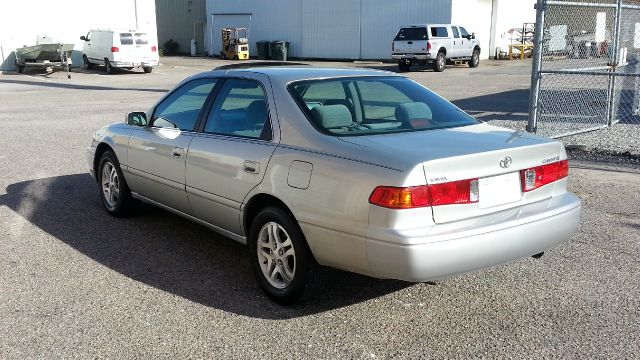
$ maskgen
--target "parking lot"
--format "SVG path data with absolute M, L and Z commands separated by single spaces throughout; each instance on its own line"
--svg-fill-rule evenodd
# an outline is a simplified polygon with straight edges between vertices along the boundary
M 96 186 L 86 169 L 85 151 L 95 130 L 109 123 L 123 121 L 126 111 L 145 110 L 184 77 L 225 63 L 217 60 L 163 57 L 163 64 L 150 74 L 127 70 L 111 76 L 99 70 L 73 72 L 70 80 L 62 72 L 50 75 L 3 73 L 0 79 L 0 358 L 281 358 L 637 358 L 640 346 L 640 168 L 575 160 L 571 163 L 570 188 L 583 200 L 583 222 L 569 243 L 548 252 L 540 260 L 526 259 L 504 266 L 430 283 L 415 284 L 370 278 L 334 270 L 323 270 L 320 291 L 303 305 L 280 307 L 264 296 L 254 281 L 243 246 L 207 229 L 152 206 L 143 206 L 137 217 L 114 219 L 102 209 Z M 526 121 L 531 63 L 485 61 L 476 69 L 452 67 L 439 74 L 422 69 L 407 74 L 482 120 Z M 320 65 L 353 66 L 395 69 L 391 64 L 365 63 L 316 63 Z

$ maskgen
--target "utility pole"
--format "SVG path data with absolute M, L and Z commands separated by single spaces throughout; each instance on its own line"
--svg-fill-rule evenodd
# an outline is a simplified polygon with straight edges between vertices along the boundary
M 135 27 L 137 31 L 138 28 L 138 17 L 137 4 L 137 0 L 133 0 L 134 4 L 135 23 Z

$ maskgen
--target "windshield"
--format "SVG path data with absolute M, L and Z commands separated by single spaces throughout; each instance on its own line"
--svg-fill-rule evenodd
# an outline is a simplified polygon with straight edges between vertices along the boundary
M 478 124 L 476 120 L 446 100 L 411 80 L 401 77 L 358 77 L 356 78 L 347 78 L 301 81 L 289 85 L 289 91 L 313 125 L 321 132 L 335 136 L 354 136 L 430 130 Z
M 425 27 L 412 27 L 408 28 L 401 28 L 395 37 L 394 41 L 403 41 L 424 40 L 428 39 L 427 31 Z

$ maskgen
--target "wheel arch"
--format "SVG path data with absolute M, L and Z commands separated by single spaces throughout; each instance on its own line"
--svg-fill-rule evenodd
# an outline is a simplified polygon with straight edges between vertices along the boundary
M 294 221 L 305 238 L 303 239 L 306 247 L 309 252 L 313 257 L 315 262 L 315 256 L 309 245 L 305 235 L 297 219 L 289 207 L 284 201 L 273 195 L 265 193 L 259 193 L 252 196 L 246 204 L 242 213 L 242 225 L 244 233 L 248 241 L 251 222 L 261 209 L 271 206 L 278 207 L 287 213 Z
M 447 52 L 447 51 L 445 47 L 440 47 L 438 51 L 439 54 L 441 52 L 444 53 L 446 56 Z
M 97 182 L 98 180 L 98 175 L 97 177 L 100 159 L 105 152 L 111 150 L 117 158 L 117 155 L 115 155 L 115 151 L 112 146 L 105 142 L 101 142 L 96 148 L 95 156 L 94 157 L 93 162 L 93 166 L 94 174 L 96 174 L 95 178 Z

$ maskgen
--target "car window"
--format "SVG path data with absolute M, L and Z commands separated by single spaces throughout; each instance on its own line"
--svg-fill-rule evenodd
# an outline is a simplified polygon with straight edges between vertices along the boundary
M 134 34 L 135 44 L 140 45 L 144 45 L 148 44 L 148 37 L 146 33 L 136 33 Z
M 454 39 L 455 38 L 460 38 L 460 34 L 457 27 L 453 26 L 451 27 Z
M 346 96 L 342 83 L 338 82 L 326 82 L 322 83 L 314 84 L 306 89 L 302 97 L 306 104 L 311 108 L 330 102 L 344 100 Z
M 421 131 L 470 125 L 478 123 L 475 119 L 441 97 L 418 84 L 404 77 L 355 77 L 349 78 L 300 81 L 289 85 L 288 90 L 314 127 L 323 133 L 335 136 L 352 136 L 377 135 L 389 133 Z M 355 88 L 344 101 L 310 105 L 304 95 L 318 85 L 329 89 L 328 83 L 332 83 L 330 88 L 335 89 L 341 88 L 346 89 Z M 354 116 L 349 104 L 361 104 L 364 113 L 361 119 Z M 336 97 L 341 94 L 331 94 Z
M 177 128 L 184 131 L 193 131 L 199 114 L 206 99 L 216 83 L 216 79 L 202 79 L 195 80 L 184 85 L 177 90 L 156 107 L 151 126 L 165 128 Z
M 123 45 L 132 45 L 133 43 L 133 35 L 130 33 L 120 33 L 120 44 Z
M 464 27 L 459 27 L 461 34 L 464 37 L 469 35 L 469 34 Z
M 448 31 L 446 27 L 431 27 L 431 36 L 436 37 L 448 37 Z
M 217 96 L 204 128 L 204 132 L 218 134 L 228 135 L 266 140 L 271 140 L 272 135 L 268 112 L 266 95 L 262 86 L 257 81 L 246 79 L 230 79 L 225 82 Z
M 410 27 L 408 28 L 401 28 L 398 32 L 394 40 L 395 41 L 402 41 L 423 40 L 428 40 L 427 31 L 425 27 Z

